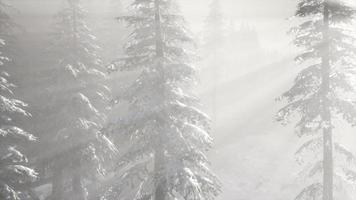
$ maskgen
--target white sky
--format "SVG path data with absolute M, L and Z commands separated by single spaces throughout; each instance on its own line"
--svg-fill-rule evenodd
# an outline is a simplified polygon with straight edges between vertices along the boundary
M 225 0 L 221 0 L 221 4 L 223 8 L 223 11 L 227 19 L 234 21 L 235 25 L 239 26 L 242 23 L 248 23 L 253 26 L 258 31 L 261 42 L 265 49 L 274 51 L 285 47 L 289 44 L 290 40 L 286 34 L 286 33 L 290 27 L 290 22 L 286 19 L 294 14 L 296 0 Z M 208 12 L 209 0 L 181 0 L 180 4 L 183 12 L 190 23 L 192 28 L 195 32 L 199 32 L 202 27 L 204 18 L 207 16 Z
M 237 26 L 242 23 L 248 23 L 254 27 L 258 32 L 262 46 L 267 50 L 275 51 L 287 47 L 290 41 L 286 33 L 290 27 L 291 22 L 286 19 L 291 16 L 292 16 L 295 10 L 295 5 L 298 0 L 220 0 L 225 15 L 228 20 L 232 20 L 235 24 Z M 194 32 L 199 33 L 202 28 L 204 20 L 208 13 L 209 4 L 211 0 L 179 0 L 183 12 L 190 24 L 190 25 Z M 30 9 L 32 1 L 41 1 L 41 9 L 37 5 L 36 9 L 42 10 L 39 12 L 45 12 L 53 0 L 16 0 L 23 5 L 27 2 Z M 89 0 L 92 2 L 96 2 L 104 4 L 110 1 L 108 0 Z M 356 6 L 356 0 L 346 0 L 348 1 Z
M 286 33 L 291 26 L 292 22 L 287 19 L 294 14 L 297 2 L 297 0 L 220 0 L 225 16 L 229 19 L 234 21 L 237 26 L 242 23 L 248 23 L 253 26 L 258 31 L 262 46 L 267 50 L 276 51 L 288 47 L 291 40 Z M 208 13 L 208 7 L 211 0 L 180 0 L 180 4 L 183 12 L 190 23 L 193 31 L 198 32 L 202 29 L 204 19 Z M 356 0 L 344 0 L 352 5 L 356 6 Z

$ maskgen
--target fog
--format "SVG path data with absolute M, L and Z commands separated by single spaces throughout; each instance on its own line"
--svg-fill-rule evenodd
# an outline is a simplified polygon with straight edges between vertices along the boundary
M 332 17 L 338 8 L 347 17 L 353 17 L 350 22 L 337 26 L 339 22 L 330 17 L 330 28 L 343 27 L 342 34 L 331 32 L 328 55 L 324 46 L 320 50 L 317 44 L 326 30 L 315 25 L 319 35 L 309 34 L 311 40 L 292 42 L 297 37 L 303 38 L 303 32 L 289 33 L 290 29 L 300 24 L 304 19 L 295 16 L 298 1 L 289 0 L 114 0 L 0 0 L 0 14 L 5 10 L 15 24 L 10 35 L 3 23 L 7 18 L 0 15 L 0 67 L 12 76 L 0 75 L 1 96 L 26 102 L 6 103 L 7 99 L 0 101 L 1 118 L 0 147 L 0 200 L 115 200 L 164 200 L 173 199 L 196 200 L 290 200 L 350 200 L 356 197 L 356 172 L 355 145 L 356 100 L 354 76 L 356 52 L 354 20 L 356 13 L 349 14 L 339 3 L 346 2 L 351 11 L 356 5 L 354 1 L 329 0 L 336 3 L 335 10 L 329 9 Z M 324 137 L 324 143 L 305 145 L 311 153 L 297 153 L 309 139 Z M 333 197 L 328 197 L 326 175 L 331 165 L 336 167 L 331 169 Z M 326 76 L 330 79 L 325 98 L 311 93 L 324 87 Z M 24 142 L 22 137 L 33 137 L 9 128 L 8 123 L 31 134 L 36 141 Z M 154 2 L 161 2 L 161 25 L 157 26 L 157 10 Z M 326 108 L 322 102 L 334 95 L 343 100 L 337 100 Z M 298 61 L 294 58 L 306 51 L 317 51 L 311 59 L 306 55 Z M 308 18 L 317 22 L 325 15 L 319 7 L 317 14 Z M 346 156 L 347 164 L 340 164 L 340 169 L 347 175 L 339 175 L 337 162 Z M 331 145 L 334 152 L 328 164 L 326 151 Z M 325 143 L 329 128 L 334 140 Z M 178 5 L 178 10 L 168 7 L 172 1 Z M 334 48 L 334 42 L 351 44 Z M 184 16 L 184 23 L 176 19 L 174 15 Z M 139 19 L 121 17 L 139 14 Z M 325 109 L 332 118 L 325 121 Z M 9 3 L 11 8 L 1 6 L 2 1 Z M 320 184 L 314 188 L 307 187 L 315 182 Z M 320 165 L 308 164 L 321 159 Z M 17 169 L 10 173 L 4 167 Z M 189 74 L 196 69 L 195 79 Z M 10 48 L 5 45 L 9 34 L 9 38 Z M 7 86 L 7 80 L 17 86 Z M 153 22 L 148 20 L 147 15 L 152 15 Z M 161 34 L 151 32 L 163 29 Z M 160 55 L 160 38 L 163 51 Z M 312 67 L 320 61 L 320 67 Z M 293 108 L 282 109 L 291 104 Z M 23 166 L 22 171 L 14 166 Z M 138 5 L 135 10 L 132 1 Z M 8 93 L 7 87 L 14 91 Z

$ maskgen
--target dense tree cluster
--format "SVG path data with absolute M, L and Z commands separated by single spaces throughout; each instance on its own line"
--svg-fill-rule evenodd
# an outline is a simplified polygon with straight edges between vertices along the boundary
M 133 71 L 139 74 L 136 80 L 118 100 L 129 103 L 129 115 L 123 120 L 116 122 L 113 130 L 110 124 L 109 114 L 115 102 L 112 91 L 108 85 L 107 71 L 100 55 L 100 48 L 85 19 L 87 14 L 80 0 L 62 0 L 62 7 L 54 17 L 48 45 L 45 51 L 47 69 L 38 74 L 38 87 L 43 91 L 38 94 L 47 101 L 37 102 L 34 111 L 37 115 L 30 121 L 43 124 L 31 127 L 39 138 L 35 146 L 25 147 L 31 154 L 31 168 L 28 167 L 28 160 L 21 152 L 23 142 L 35 140 L 34 136 L 17 127 L 14 120 L 20 115 L 30 116 L 24 109 L 27 104 L 13 98 L 12 88 L 15 86 L 9 82 L 9 75 L 2 71 L 1 80 L 2 117 L 1 132 L 0 194 L 1 199 L 23 199 L 80 200 L 106 198 L 111 199 L 122 197 L 139 199 L 144 198 L 166 199 L 172 197 L 187 199 L 213 199 L 220 191 L 218 180 L 208 168 L 209 164 L 205 154 L 211 147 L 213 139 L 209 136 L 210 120 L 201 110 L 198 98 L 193 95 L 191 88 L 195 81 L 194 53 L 194 42 L 183 18 L 179 13 L 174 1 L 160 0 L 133 1 L 131 16 L 119 17 L 132 28 L 132 33 L 124 49 L 126 56 L 113 64 L 117 69 Z M 8 54 L 7 41 L 15 34 L 8 32 L 12 25 L 5 4 L 1 3 L 1 67 L 12 61 Z M 127 142 L 117 141 L 117 135 L 126 135 L 130 138 Z M 115 144 L 121 144 L 129 148 L 119 153 Z M 110 1 L 111 5 L 122 8 L 120 1 Z
M 239 30 L 225 17 L 222 0 L 210 0 L 208 6 L 209 12 L 200 39 L 190 31 L 178 5 L 178 0 L 104 0 L 98 4 L 93 0 L 63 0 L 50 2 L 57 9 L 48 31 L 41 31 L 42 38 L 33 41 L 11 15 L 18 11 L 4 0 L 0 0 L 0 200 L 215 200 L 222 190 L 222 184 L 212 171 L 208 156 L 213 146 L 212 132 L 219 130 L 217 117 L 219 89 L 222 82 L 228 82 L 222 78 L 241 77 L 241 74 L 226 75 L 224 71 L 241 64 L 248 66 L 248 70 L 241 69 L 241 73 L 248 73 L 255 70 L 251 63 L 256 63 L 263 58 L 257 31 L 244 23 Z M 300 170 L 297 175 L 301 183 L 293 184 L 296 200 L 354 200 L 356 177 L 356 157 L 344 142 L 343 138 L 347 133 L 341 130 L 340 123 L 356 126 L 356 37 L 353 29 L 356 10 L 347 0 L 297 0 L 295 16 L 298 24 L 290 30 L 294 37 L 293 42 L 299 52 L 295 59 L 302 69 L 297 74 L 291 87 L 278 98 L 286 104 L 277 112 L 277 121 L 284 124 L 295 123 L 295 131 L 300 140 L 292 142 L 299 145 L 295 155 Z M 212 120 L 204 111 L 200 100 L 194 91 L 198 78 L 198 69 L 195 65 L 200 56 L 204 60 L 201 64 L 208 73 L 212 99 Z M 113 15 L 125 27 L 118 36 L 109 22 L 116 22 Z M 103 5 L 105 14 L 99 15 L 94 5 Z M 198 56 L 196 52 L 199 42 L 202 55 Z M 103 55 L 101 45 L 110 53 Z M 100 31 L 94 32 L 88 27 L 96 27 Z M 236 52 L 243 52 L 244 56 L 239 57 Z M 33 19 L 21 19 L 27 23 Z

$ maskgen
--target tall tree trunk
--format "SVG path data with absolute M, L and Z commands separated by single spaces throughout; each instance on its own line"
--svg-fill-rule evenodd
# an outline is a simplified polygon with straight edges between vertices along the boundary
M 154 163 L 155 183 L 154 200 L 166 200 L 166 182 L 164 174 L 164 150 L 162 147 L 162 139 L 160 134 L 157 140 L 156 149 L 154 153 Z M 161 72 L 162 79 L 164 84 L 165 84 L 165 72 L 163 64 L 164 51 L 163 50 L 163 42 L 161 26 L 160 2 L 161 0 L 154 0 L 155 6 L 155 40 L 156 56 L 158 68 Z M 165 85 L 162 84 L 163 96 L 163 102 L 165 98 Z M 163 124 L 165 119 L 162 119 Z M 164 127 L 164 124 L 161 125 Z
M 164 152 L 162 148 L 158 147 L 157 147 L 155 151 L 154 164 L 155 175 L 154 180 L 155 178 L 155 183 L 154 200 L 165 200 L 166 198 L 166 182 L 164 172 Z M 160 146 L 162 145 L 158 145 L 156 146 Z
M 60 168 L 62 167 L 57 167 L 54 169 L 54 173 L 52 183 L 52 200 L 64 200 L 64 184 L 63 169 Z
M 332 132 L 331 117 L 329 97 L 330 91 L 330 63 L 329 50 L 330 52 L 329 24 L 330 13 L 327 0 L 324 4 L 324 24 L 323 39 L 324 44 L 323 48 L 324 51 L 322 59 L 322 83 L 323 101 L 322 119 L 324 124 L 323 133 L 323 200 L 333 200 L 333 143 Z
M 160 5 L 160 0 L 155 0 L 155 33 L 156 51 L 156 57 L 160 59 L 161 57 L 162 59 L 164 55 L 163 50 L 163 42 L 161 26 L 161 22 Z
M 73 175 L 72 180 L 72 185 L 73 199 L 76 200 L 87 200 L 87 192 L 83 183 L 81 174 L 80 173 L 78 169 Z M 77 165 L 76 167 L 78 167 Z

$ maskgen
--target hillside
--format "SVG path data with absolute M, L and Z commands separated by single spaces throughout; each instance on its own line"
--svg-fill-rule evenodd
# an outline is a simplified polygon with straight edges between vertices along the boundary
M 282 105 L 274 100 L 289 87 L 298 68 L 293 63 L 291 57 L 284 60 L 267 66 L 262 67 L 258 70 L 221 85 L 218 90 L 218 113 L 216 129 L 214 133 L 214 137 L 216 142 L 216 149 L 211 155 L 214 167 L 223 183 L 223 193 L 219 199 L 226 199 L 245 200 L 252 199 L 251 193 L 254 200 L 265 200 L 286 199 L 288 190 L 282 190 L 283 187 L 289 188 L 287 184 L 293 180 L 293 176 L 290 172 L 291 168 L 294 163 L 293 154 L 296 145 L 292 127 L 284 128 L 273 120 L 275 114 Z M 211 94 L 207 91 L 203 95 L 207 100 Z

